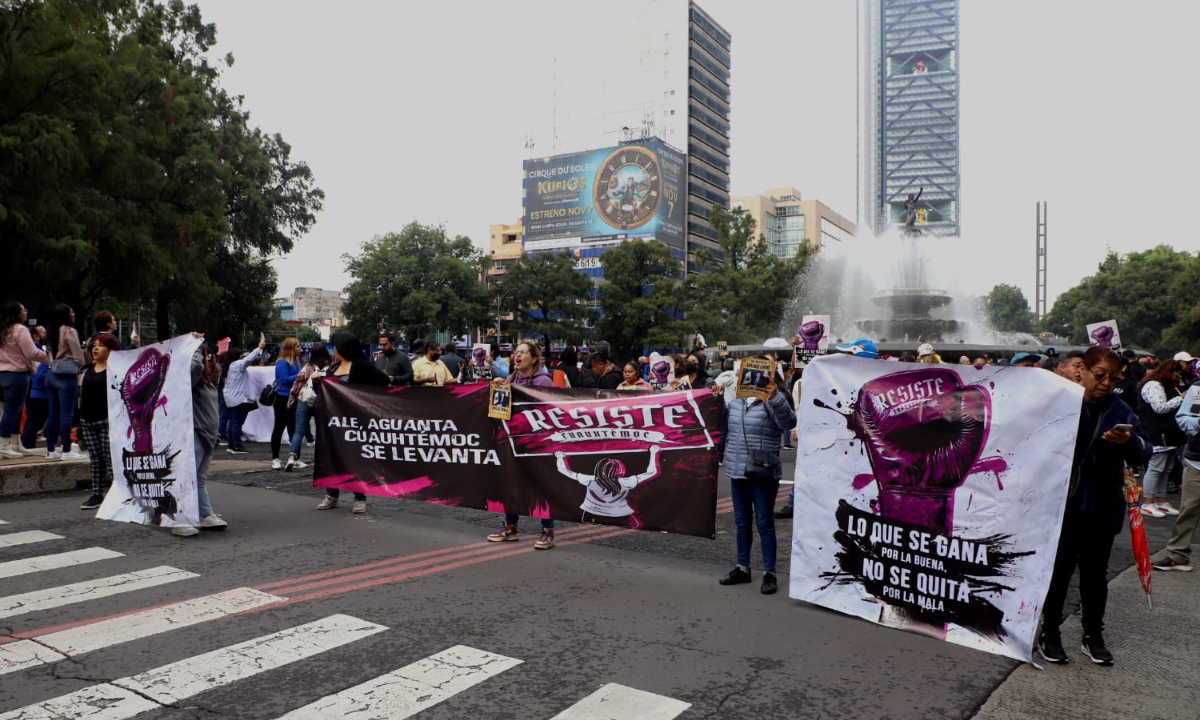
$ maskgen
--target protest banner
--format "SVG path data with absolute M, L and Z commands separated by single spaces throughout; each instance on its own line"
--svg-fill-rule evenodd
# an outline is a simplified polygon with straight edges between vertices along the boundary
M 1119 351 L 1122 347 L 1117 321 L 1115 319 L 1102 322 L 1087 324 L 1086 329 L 1089 339 L 1089 345 L 1097 345 Z
M 511 419 L 489 419 L 495 386 L 479 384 L 441 388 L 371 388 L 325 379 L 318 408 L 314 486 L 532 516 L 715 537 L 715 513 L 720 400 L 709 391 L 633 394 L 579 389 L 567 390 L 511 386 Z
M 491 361 L 489 357 L 491 347 L 487 344 L 474 344 L 468 363 L 468 368 L 475 382 L 488 383 L 492 382 L 492 372 Z
M 1080 387 L 1053 374 L 1033 369 L 1002 366 L 934 366 L 898 371 L 895 364 L 836 355 L 818 358 L 805 371 L 795 489 L 797 514 L 792 551 L 790 596 L 888 626 L 906 629 L 962 645 L 1031 662 L 1035 632 L 1052 573 L 1065 503 L 1082 398 Z
M 797 335 L 800 341 L 794 348 L 793 361 L 793 367 L 810 362 L 817 356 L 823 355 L 827 352 L 830 336 L 829 337 L 830 315 L 804 315 L 801 322 L 797 328 Z
M 775 361 L 771 359 L 753 358 L 744 358 L 737 369 L 736 398 L 755 398 L 765 401 L 767 397 L 767 387 L 775 372 Z
M 134 350 L 111 353 L 108 360 L 109 449 L 91 448 L 91 452 L 111 452 L 114 481 L 97 513 L 97 518 L 167 527 L 199 525 L 195 467 L 191 371 L 192 356 L 202 340 L 189 334 Z

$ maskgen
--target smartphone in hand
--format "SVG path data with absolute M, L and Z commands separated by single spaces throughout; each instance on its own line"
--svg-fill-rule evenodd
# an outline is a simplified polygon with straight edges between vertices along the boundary
M 1127 431 L 1132 432 L 1133 426 L 1130 424 L 1118 424 L 1113 426 L 1112 430 L 1123 431 Z

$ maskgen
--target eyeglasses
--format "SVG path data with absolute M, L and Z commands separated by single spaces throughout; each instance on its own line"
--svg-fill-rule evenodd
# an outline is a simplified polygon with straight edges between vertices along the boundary
M 1118 375 L 1109 375 L 1101 373 L 1097 373 L 1094 371 L 1091 372 L 1097 384 L 1114 383 L 1118 380 Z
M 519 355 L 526 355 L 531 354 L 526 350 L 522 350 L 518 349 L 518 350 L 513 351 L 512 355 L 514 356 Z

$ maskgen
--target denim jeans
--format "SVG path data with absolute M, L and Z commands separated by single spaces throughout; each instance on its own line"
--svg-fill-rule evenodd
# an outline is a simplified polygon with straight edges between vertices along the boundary
M 761 542 L 763 559 L 763 572 L 775 573 L 777 552 L 774 517 L 774 504 L 779 485 L 778 481 L 766 481 L 731 478 L 731 485 L 737 544 L 737 564 L 744 568 L 750 568 L 750 554 L 753 543 L 752 519 L 757 526 Z
M 340 496 L 340 489 L 334 488 L 326 488 L 325 494 L 330 497 L 337 498 Z M 354 492 L 353 495 L 355 501 L 366 501 L 366 493 Z
M 194 451 L 196 463 L 196 483 L 199 514 L 201 519 L 213 513 L 206 487 L 206 483 L 209 467 L 213 454 L 213 450 L 206 447 L 199 436 L 194 436 Z
M 1154 498 L 1166 496 L 1167 480 L 1171 470 L 1176 460 L 1177 450 L 1173 448 L 1154 452 L 1149 462 L 1143 477 L 1143 503 L 1149 503 Z
M 38 432 L 45 430 L 48 411 L 48 399 L 31 397 L 26 400 L 26 423 L 21 435 L 21 444 L 28 449 L 33 449 L 36 445 Z
M 229 409 L 230 415 L 228 426 L 228 441 L 230 449 L 239 450 L 244 449 L 244 444 L 242 440 L 242 428 L 245 421 L 252 408 L 251 404 L 243 404 Z
M 46 429 L 47 451 L 54 452 L 61 440 L 62 453 L 69 452 L 71 448 L 71 427 L 79 389 L 76 376 L 60 376 L 49 372 L 45 381 L 49 404 L 48 420 Z
M 304 437 L 308 432 L 310 419 L 315 416 L 315 407 L 298 400 L 294 403 L 295 415 L 294 432 L 292 432 L 290 440 L 290 454 L 299 459 Z
M 3 393 L 4 406 L 3 413 L 0 417 L 0 437 L 9 440 L 18 429 L 30 382 L 30 374 L 26 372 L 4 371 L 0 373 L 0 389 Z
M 506 512 L 505 519 L 506 524 L 517 526 L 521 515 L 507 513 Z M 546 518 L 541 520 L 541 527 L 545 529 L 554 529 L 554 519 Z

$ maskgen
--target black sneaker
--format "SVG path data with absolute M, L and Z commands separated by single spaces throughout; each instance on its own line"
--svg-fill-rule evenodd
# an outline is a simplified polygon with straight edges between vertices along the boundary
M 760 590 L 761 594 L 767 595 L 774 594 L 777 590 L 777 584 L 776 575 L 773 573 L 768 573 L 764 572 Z
M 750 572 L 739 567 L 735 566 L 736 567 L 718 581 L 720 585 L 730 585 L 750 583 L 752 578 Z
M 1152 568 L 1161 571 L 1175 571 L 1190 572 L 1194 569 L 1192 564 L 1188 563 L 1180 563 L 1170 558 L 1158 561 L 1152 562 Z
M 1068 658 L 1062 645 L 1061 637 L 1058 633 L 1052 634 L 1044 632 L 1039 636 L 1037 645 L 1040 653 L 1047 662 L 1054 663 L 1068 663 Z
M 1114 659 L 1112 653 L 1108 650 L 1100 633 L 1087 634 L 1082 637 L 1082 651 L 1096 664 L 1106 666 L 1112 666 Z
M 794 507 L 790 505 L 786 505 L 774 512 L 774 517 L 777 519 L 784 519 L 793 518 L 794 512 Z
M 235 455 L 245 454 L 249 454 L 249 452 L 243 448 L 237 448 L 229 447 L 227 449 L 227 453 Z
M 91 495 L 79 508 L 83 510 L 94 510 L 100 507 L 103 501 L 103 496 L 99 495 Z

